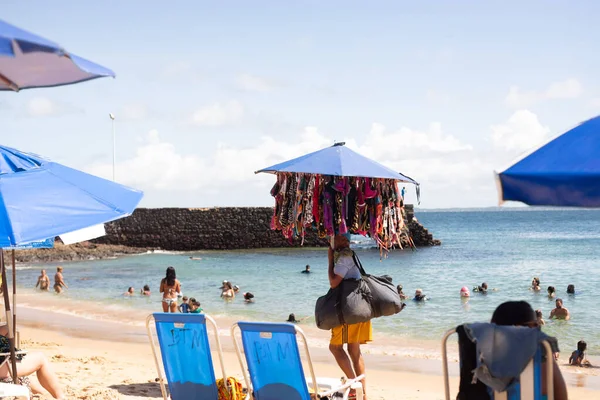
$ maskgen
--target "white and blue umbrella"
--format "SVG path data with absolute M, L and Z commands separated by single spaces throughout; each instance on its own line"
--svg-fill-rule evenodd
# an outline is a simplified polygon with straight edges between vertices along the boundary
M 49 87 L 67 85 L 103 77 L 115 77 L 115 73 L 111 70 L 68 52 L 56 43 L 0 20 L 0 90 L 18 91 L 23 89 Z
M 600 207 L 600 115 L 582 123 L 529 153 L 501 172 L 496 172 L 500 201 L 518 201 L 529 205 L 544 206 L 585 207 L 595 208 Z
M 65 166 L 48 160 L 40 156 L 0 145 L 0 262 L 2 273 L 5 307 L 7 314 L 13 366 L 13 373 L 16 373 L 16 361 L 14 355 L 14 342 L 15 316 L 9 317 L 10 309 L 8 298 L 3 248 L 35 246 L 34 242 L 43 241 L 61 235 L 128 216 L 133 212 L 143 196 L 143 192 Z M 13 314 L 16 301 L 14 258 L 13 252 Z

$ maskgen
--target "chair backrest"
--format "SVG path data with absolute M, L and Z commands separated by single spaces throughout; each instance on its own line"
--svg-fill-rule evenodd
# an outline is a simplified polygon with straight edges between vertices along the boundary
M 156 313 L 148 317 L 148 329 L 150 318 L 154 319 L 163 364 L 172 400 L 198 400 L 205 399 L 218 400 L 218 393 L 206 325 L 208 319 L 213 325 L 216 332 L 217 345 L 222 369 L 223 363 L 216 325 L 211 318 L 203 314 L 163 313 Z M 157 360 L 153 341 L 151 337 L 151 342 L 156 362 Z M 222 378 L 226 378 L 224 370 Z M 167 395 L 163 391 L 163 398 Z M 160 377 L 160 368 L 157 362 Z
M 256 400 L 274 400 L 278 399 L 295 400 L 310 400 L 310 395 L 307 386 L 297 341 L 297 333 L 303 334 L 295 325 L 286 323 L 269 323 L 239 322 L 232 327 L 232 335 L 238 356 L 249 388 L 250 384 Z M 234 331 L 236 325 L 240 329 L 245 358 L 249 374 L 249 378 L 244 367 Z M 307 354 L 313 380 L 315 380 L 309 353 Z
M 485 399 L 496 400 L 539 400 L 544 399 L 553 400 L 553 391 L 552 387 L 553 377 L 552 367 L 553 357 L 551 347 L 547 341 L 543 341 L 534 356 L 520 374 L 519 381 L 503 392 L 497 392 L 493 391 L 479 381 L 473 381 L 473 371 L 476 365 L 476 356 L 475 343 L 468 339 L 462 325 L 447 332 L 442 341 L 442 352 L 446 400 L 450 400 L 449 378 L 448 373 L 447 340 L 454 333 L 458 333 L 459 341 L 460 385 L 457 400 L 481 400 Z M 542 355 L 545 351 L 550 362 L 547 371 L 547 397 L 542 397 Z

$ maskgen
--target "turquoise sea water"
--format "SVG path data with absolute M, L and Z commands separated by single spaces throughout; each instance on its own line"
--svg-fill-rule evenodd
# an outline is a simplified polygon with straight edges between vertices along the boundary
M 375 331 L 401 337 L 439 339 L 444 331 L 462 322 L 487 321 L 498 304 L 508 300 L 526 300 L 547 317 L 555 303 L 545 295 L 546 286 L 553 285 L 572 315 L 571 321 L 548 321 L 543 330 L 559 338 L 563 352 L 571 351 L 579 339 L 586 339 L 591 354 L 600 354 L 600 326 L 597 292 L 600 282 L 600 211 L 522 210 L 505 209 L 493 211 L 416 212 L 418 219 L 442 242 L 442 246 L 411 251 L 393 251 L 381 262 L 378 250 L 370 250 L 359 244 L 357 251 L 368 273 L 392 275 L 395 284 L 402 283 L 406 294 L 413 294 L 416 288 L 421 288 L 432 299 L 421 305 L 408 300 L 408 307 L 398 315 L 374 320 Z M 281 322 L 293 311 L 297 317 L 313 316 L 315 299 L 328 290 L 326 249 L 271 250 L 192 253 L 203 260 L 189 260 L 191 253 L 138 255 L 109 260 L 63 263 L 65 278 L 70 287 L 64 296 L 99 302 L 102 306 L 132 309 L 132 318 L 160 308 L 159 284 L 169 264 L 175 267 L 185 295 L 199 298 L 205 311 L 213 315 Z M 219 298 L 219 287 L 224 278 L 255 294 L 255 303 L 245 304 L 240 297 L 229 303 Z M 462 301 L 458 293 L 462 286 L 474 287 L 484 281 L 497 290 L 485 296 L 474 293 L 468 302 Z M 18 285 L 30 287 L 35 284 L 40 266 L 22 266 L 18 273 Z M 150 298 L 121 296 L 130 285 L 138 291 L 145 284 L 150 284 L 153 293 Z M 528 288 L 533 276 L 540 276 L 543 293 L 532 293 Z M 566 295 L 566 286 L 571 283 L 576 286 L 577 294 L 573 296 Z M 309 263 L 313 272 L 307 275 L 299 272 Z M 57 264 L 46 265 L 52 275 Z

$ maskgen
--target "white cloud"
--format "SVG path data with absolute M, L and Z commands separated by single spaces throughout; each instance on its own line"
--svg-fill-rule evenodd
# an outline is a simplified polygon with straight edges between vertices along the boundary
M 580 82 L 575 79 L 571 78 L 564 81 L 552 83 L 546 91 L 547 98 L 552 99 L 570 99 L 579 97 L 583 92 L 583 88 Z
M 240 121 L 244 115 L 244 108 L 242 104 L 236 101 L 231 101 L 224 103 L 215 103 L 211 105 L 197 109 L 192 115 L 190 119 L 190 123 L 197 126 L 212 126 L 214 127 L 234 124 Z
M 506 104 L 510 107 L 515 108 L 526 108 L 543 101 L 554 99 L 569 99 L 578 98 L 583 92 L 583 88 L 580 82 L 574 78 L 570 78 L 565 80 L 552 83 L 545 89 L 541 90 L 524 90 L 515 85 L 511 86 L 505 100 Z
M 148 193 L 144 204 L 148 206 L 270 205 L 272 200 L 268 193 L 274 178 L 267 174 L 253 174 L 256 170 L 332 145 L 333 139 L 323 134 L 315 127 L 305 127 L 295 140 L 285 140 L 277 137 L 265 136 L 257 139 L 256 144 L 246 147 L 220 142 L 206 157 L 191 153 L 162 139 L 156 130 L 150 131 L 133 157 L 117 164 L 117 181 L 143 190 Z M 383 125 L 374 123 L 370 131 L 358 140 L 351 138 L 338 138 L 349 147 L 419 181 L 428 192 L 429 206 L 436 205 L 436 199 L 445 198 L 439 204 L 460 206 L 461 196 L 449 198 L 445 194 L 453 187 L 467 188 L 462 194 L 471 193 L 470 187 L 488 186 L 493 193 L 492 164 L 475 156 L 471 146 L 460 142 L 456 137 L 444 133 L 438 123 L 431 124 L 427 130 L 421 131 L 404 128 L 388 132 Z M 108 163 L 97 163 L 88 169 L 91 173 L 109 178 L 112 173 L 112 165 Z
M 245 73 L 239 74 L 236 78 L 236 83 L 237 87 L 241 89 L 246 91 L 261 92 L 267 92 L 273 90 L 277 87 L 276 83 L 272 81 L 265 78 Z
M 513 113 L 506 123 L 491 126 L 491 136 L 493 144 L 496 148 L 512 151 L 521 151 L 529 149 L 541 143 L 549 138 L 549 128 L 541 124 L 537 115 L 528 110 L 524 109 Z
M 27 102 L 25 108 L 26 114 L 31 117 L 48 117 L 62 115 L 77 112 L 81 112 L 81 110 L 73 106 L 60 102 L 49 99 L 45 97 L 34 97 Z
M 122 106 L 122 108 L 116 116 L 117 118 L 125 120 L 140 120 L 144 119 L 148 117 L 150 113 L 148 108 L 145 104 L 139 103 L 133 103 Z

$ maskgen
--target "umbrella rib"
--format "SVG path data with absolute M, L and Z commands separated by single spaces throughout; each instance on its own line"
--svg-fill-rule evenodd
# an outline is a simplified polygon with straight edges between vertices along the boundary
M 1 73 L 0 74 L 0 81 L 1 81 L 5 84 L 12 90 L 16 92 L 20 91 L 19 90 L 19 88 L 17 84 Z

